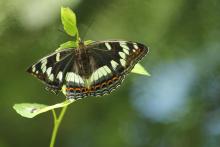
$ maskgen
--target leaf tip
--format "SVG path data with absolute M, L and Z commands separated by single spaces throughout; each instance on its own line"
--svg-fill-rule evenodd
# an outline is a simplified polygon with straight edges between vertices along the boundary
M 147 76 L 151 76 L 149 72 L 147 72 L 147 70 L 139 63 L 137 64 L 136 64 L 134 68 L 133 68 L 131 72 L 138 74 L 144 75 Z

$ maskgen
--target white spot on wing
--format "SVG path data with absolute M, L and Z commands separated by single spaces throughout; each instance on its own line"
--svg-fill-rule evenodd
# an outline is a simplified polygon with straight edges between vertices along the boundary
M 51 75 L 52 67 L 49 67 L 46 72 L 49 77 L 50 73 Z
M 47 68 L 46 66 L 47 62 L 47 59 L 46 58 L 42 60 L 41 63 L 41 68 L 43 73 L 45 73 Z
M 92 74 L 90 78 L 91 82 L 94 82 L 98 80 L 99 76 L 97 70 L 93 73 Z
M 106 46 L 108 50 L 111 50 L 111 47 L 109 43 L 107 42 L 105 42 L 105 46 Z
M 103 77 L 103 75 L 100 71 L 100 67 L 99 70 L 97 72 L 99 76 L 98 75 L 99 79 Z
M 59 79 L 59 81 L 62 81 L 63 75 L 62 71 L 60 71 L 57 76 L 57 79 Z
M 85 84 L 84 83 L 83 79 L 79 76 L 79 81 L 81 84 Z
M 120 46 L 121 45 L 125 45 L 126 46 L 127 45 L 127 41 L 119 41 Z
M 119 52 L 120 57 L 123 59 L 127 58 L 126 57 L 125 53 L 121 52 Z
M 111 64 L 114 70 L 115 69 L 116 69 L 119 64 L 115 61 L 113 60 L 111 60 Z
M 47 72 L 46 71 L 46 66 L 44 66 L 42 70 L 43 73 Z
M 137 43 L 133 43 L 134 48 L 137 49 L 138 49 L 138 47 Z
M 57 53 L 56 56 L 56 61 L 60 61 L 60 53 Z
M 97 81 L 99 77 L 99 75 L 97 71 L 96 71 L 94 75 L 94 80 Z
M 80 82 L 79 78 L 80 78 L 78 75 L 74 74 L 75 82 L 79 84 Z
M 126 63 L 127 62 L 123 59 L 120 59 L 121 65 L 125 67 Z
M 129 55 L 129 51 L 128 50 L 123 48 L 123 52 L 127 54 L 128 55 Z
M 108 72 L 109 75 L 111 72 L 111 71 L 108 66 L 105 65 L 105 66 L 102 67 Z
M 69 81 L 77 83 L 77 84 L 82 83 L 83 84 L 84 83 L 82 78 L 78 75 L 72 72 L 68 72 L 66 75 L 66 81 L 69 82 Z
M 105 76 L 108 74 L 106 70 L 105 71 L 104 67 L 102 67 L 99 69 L 101 73 Z
M 126 42 L 119 42 L 120 45 L 123 49 L 130 50 L 128 46 L 127 47 Z
M 41 62 L 42 64 L 46 64 L 47 62 L 47 58 L 43 59 Z
M 66 75 L 66 80 L 67 82 L 71 81 L 74 82 L 74 73 L 72 72 L 68 72 Z
M 104 76 L 109 75 L 107 74 L 111 73 L 111 71 L 107 66 L 103 66 L 103 67 L 98 68 L 91 76 L 90 78 L 91 82 L 96 82 L 97 81 Z
M 127 54 L 128 56 L 129 54 L 129 49 L 130 51 L 129 47 L 128 47 L 126 42 L 119 42 L 120 46 L 123 48 L 123 52 Z
M 35 72 L 36 70 L 36 68 L 34 64 L 32 67 L 32 72 Z
M 49 80 L 52 81 L 54 80 L 54 75 L 52 73 L 49 77 Z

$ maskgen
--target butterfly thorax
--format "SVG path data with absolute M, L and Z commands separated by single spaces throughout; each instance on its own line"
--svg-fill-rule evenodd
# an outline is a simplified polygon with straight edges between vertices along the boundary
M 82 41 L 80 41 L 77 48 L 75 50 L 74 48 L 75 60 L 76 58 L 75 63 L 76 64 L 72 66 L 74 66 L 73 69 L 74 67 L 77 71 L 82 73 L 82 74 L 86 73 L 85 69 L 86 70 L 84 66 L 86 63 L 83 62 L 87 62 L 88 64 L 87 57 L 88 59 L 87 54 L 87 52 L 86 47 Z

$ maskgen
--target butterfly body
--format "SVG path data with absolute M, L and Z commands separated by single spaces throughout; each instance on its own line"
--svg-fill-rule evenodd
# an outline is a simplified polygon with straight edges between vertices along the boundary
M 121 83 L 126 75 L 130 72 L 137 62 L 144 57 L 148 51 L 148 48 L 142 44 L 128 41 L 97 41 L 99 42 L 94 42 L 88 45 L 84 45 L 81 41 L 78 48 L 72 48 L 60 50 L 53 53 L 41 59 L 36 63 L 30 67 L 29 67 L 27 71 L 32 74 L 45 83 L 50 90 L 56 92 L 61 90 L 65 92 L 66 97 L 69 98 L 77 99 L 89 96 L 101 96 L 105 94 L 109 94 L 113 90 L 117 88 Z

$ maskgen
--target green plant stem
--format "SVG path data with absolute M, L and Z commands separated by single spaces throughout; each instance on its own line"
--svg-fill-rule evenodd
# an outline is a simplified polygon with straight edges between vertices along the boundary
M 54 146 L 56 139 L 57 134 L 60 124 L 61 123 L 65 113 L 68 106 L 69 105 L 67 105 L 63 107 L 58 117 L 57 116 L 57 115 L 54 109 L 52 110 L 54 121 L 54 125 L 51 139 L 50 143 L 50 147 L 54 147 Z

